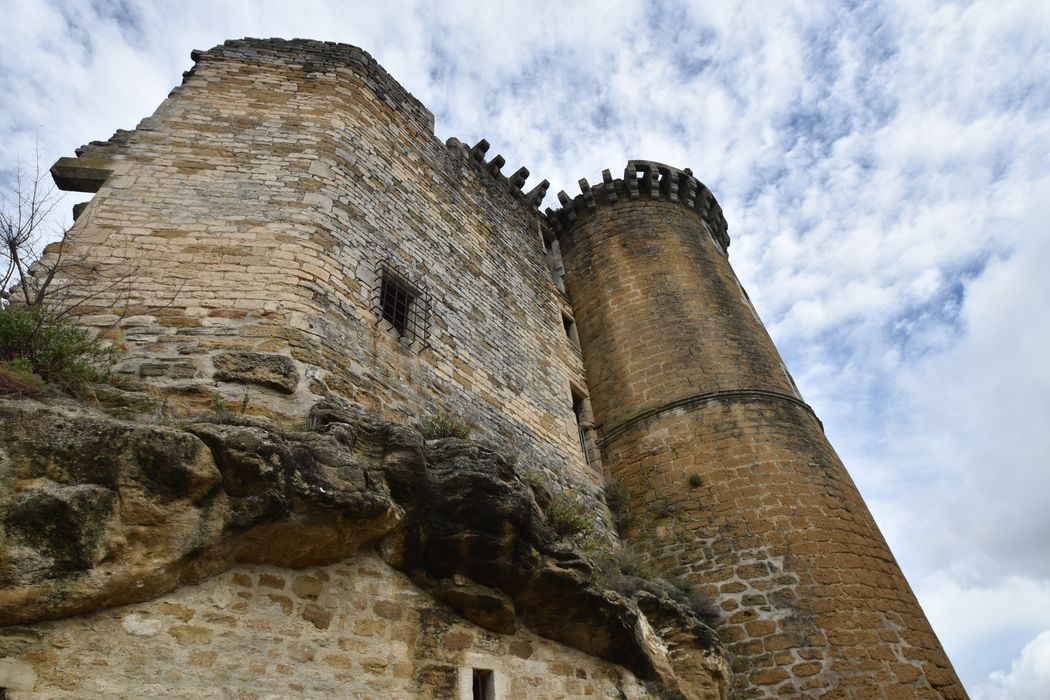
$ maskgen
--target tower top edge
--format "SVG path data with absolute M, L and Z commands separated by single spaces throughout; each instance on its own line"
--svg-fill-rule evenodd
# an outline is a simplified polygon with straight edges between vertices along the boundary
M 667 201 L 697 212 L 709 228 L 716 243 L 726 252 L 729 245 L 728 226 L 720 205 L 707 187 L 695 177 L 689 168 L 681 169 L 651 160 L 633 159 L 628 161 L 621 178 L 614 179 L 610 169 L 602 170 L 602 182 L 592 186 L 586 179 L 579 179 L 580 194 L 570 197 L 563 189 L 557 196 L 561 206 L 558 210 L 546 209 L 546 216 L 549 224 L 556 234 L 569 231 L 581 215 L 598 207 L 641 198 Z
M 301 68 L 307 74 L 335 73 L 348 70 L 363 76 L 380 97 L 386 99 L 402 111 L 421 117 L 433 132 L 434 116 L 424 104 L 387 72 L 373 56 L 363 49 L 354 45 L 336 42 L 306 39 L 260 38 L 248 37 L 228 40 L 207 50 L 195 49 L 189 53 L 195 68 L 210 61 L 237 60 L 261 64 L 269 63 Z

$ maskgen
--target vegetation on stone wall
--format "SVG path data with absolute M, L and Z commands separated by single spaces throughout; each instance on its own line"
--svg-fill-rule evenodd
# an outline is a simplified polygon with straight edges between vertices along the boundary
M 61 198 L 36 159 L 32 171 L 16 166 L 10 189 L 0 194 L 0 394 L 29 395 L 42 393 L 48 384 L 75 395 L 82 393 L 87 384 L 106 379 L 110 351 L 92 334 L 73 325 L 68 316 L 72 309 L 69 294 L 83 294 L 87 285 L 95 284 L 98 270 L 83 271 L 76 281 L 58 280 L 66 245 L 66 233 L 53 222 L 53 213 Z M 127 278 L 122 276 L 119 280 L 110 279 L 107 284 L 117 285 Z M 44 248 L 47 239 L 58 239 Z
M 625 486 L 615 481 L 608 481 L 604 488 L 604 500 L 612 516 L 614 525 L 620 537 L 625 537 L 631 525 L 631 518 L 628 509 L 629 493 Z
M 46 308 L 21 308 L 7 307 L 0 310 L 0 394 L 33 394 L 43 392 L 45 383 L 75 395 L 81 394 L 90 383 L 106 380 L 111 352 L 87 332 L 54 315 Z
M 466 440 L 471 434 L 474 428 L 470 423 L 450 413 L 440 412 L 426 418 L 421 423 L 419 428 L 425 440 L 453 437 Z

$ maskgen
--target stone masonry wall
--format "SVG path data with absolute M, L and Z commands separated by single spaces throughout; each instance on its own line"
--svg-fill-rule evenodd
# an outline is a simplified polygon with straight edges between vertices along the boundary
M 218 396 L 232 407 L 246 401 L 249 411 L 286 419 L 302 413 L 317 395 L 333 391 L 400 421 L 446 411 L 476 424 L 481 434 L 516 445 L 526 461 L 595 494 L 599 475 L 583 462 L 572 409 L 570 382 L 583 386 L 582 367 L 561 326 L 562 301 L 549 276 L 537 212 L 520 190 L 520 177 L 508 179 L 453 138 L 445 145 L 432 136 L 432 115 L 359 48 L 310 41 L 240 40 L 194 55 L 196 64 L 183 83 L 138 129 L 81 149 L 76 164 L 112 171 L 73 229 L 71 257 L 130 278 L 130 299 L 104 294 L 83 308 L 82 322 L 102 328 L 125 354 L 119 370 L 140 376 L 184 407 L 208 409 Z M 380 261 L 430 294 L 427 337 L 410 342 L 376 312 Z M 420 298 L 412 311 L 422 319 Z
M 962 698 L 962 688 L 937 639 L 848 474 L 821 435 L 816 420 L 801 407 L 779 402 L 715 400 L 700 407 L 669 413 L 632 427 L 607 446 L 605 455 L 614 476 L 630 490 L 635 525 L 628 540 L 643 541 L 657 568 L 697 581 L 718 601 L 724 618 L 719 633 L 731 654 L 737 698 L 793 696 L 840 698 Z M 813 429 L 800 430 L 808 421 Z
M 183 588 L 157 600 L 29 627 L 0 628 L 0 663 L 0 674 L 11 700 L 169 697 L 256 700 L 264 698 L 396 698 L 471 699 L 471 668 L 494 670 L 497 697 L 510 699 L 583 698 L 641 698 L 650 696 L 629 672 L 523 630 L 509 636 L 487 632 L 453 615 L 373 554 L 362 554 L 335 565 L 299 570 L 244 565 L 197 586 Z
M 565 283 L 575 310 L 581 344 L 588 353 L 588 380 L 596 420 L 605 434 L 641 412 L 660 407 L 669 400 L 698 393 L 745 388 L 762 389 L 795 396 L 796 391 L 771 340 L 741 290 L 741 286 L 715 242 L 700 230 L 697 214 L 681 206 L 646 198 L 598 208 L 583 218 L 560 241 L 566 269 Z
M 582 196 L 551 217 L 559 231 L 567 288 L 575 312 L 606 469 L 627 489 L 632 526 L 625 540 L 647 556 L 658 571 L 684 576 L 705 588 L 725 613 L 720 633 L 732 655 L 735 697 L 916 698 L 963 698 L 964 691 L 855 487 L 823 435 L 821 424 L 800 398 L 780 358 L 726 260 L 724 249 L 708 222 L 662 183 L 690 174 L 667 168 L 660 187 L 638 188 L 638 183 L 607 181 L 587 209 Z

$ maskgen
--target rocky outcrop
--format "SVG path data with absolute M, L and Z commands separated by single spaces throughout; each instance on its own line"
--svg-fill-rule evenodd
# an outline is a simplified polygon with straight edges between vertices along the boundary
M 220 413 L 178 426 L 142 425 L 70 405 L 57 406 L 31 401 L 0 401 L 0 417 L 6 437 L 0 457 L 0 624 L 30 623 L 151 598 L 244 561 L 298 567 L 336 562 L 373 543 L 383 558 L 465 618 L 491 631 L 510 634 L 521 624 L 542 635 L 622 665 L 682 697 L 723 697 L 729 672 L 716 635 L 688 608 L 656 586 L 640 586 L 630 598 L 603 587 L 593 563 L 558 536 L 544 517 L 532 485 L 510 458 L 491 447 L 453 438 L 425 441 L 416 430 L 382 421 L 350 405 L 326 398 L 311 410 L 307 430 L 288 432 L 265 420 Z

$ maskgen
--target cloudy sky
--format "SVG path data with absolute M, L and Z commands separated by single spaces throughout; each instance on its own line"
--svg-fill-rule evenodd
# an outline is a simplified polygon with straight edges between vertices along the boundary
M 38 145 L 45 165 L 150 114 L 191 64 L 188 51 L 245 36 L 325 39 L 361 45 L 435 112 L 437 136 L 489 140 L 513 170 L 523 164 L 553 186 L 575 195 L 577 180 L 641 157 L 692 169 L 716 194 L 730 223 L 731 259 L 798 381 L 865 496 L 973 698 L 1050 698 L 1050 363 L 1042 357 L 1050 345 L 1050 9 L 1046 0 L 972 2 L 597 2 L 350 2 L 181 0 L 177 2 L 0 0 L 4 28 L 0 58 L 0 178 Z

